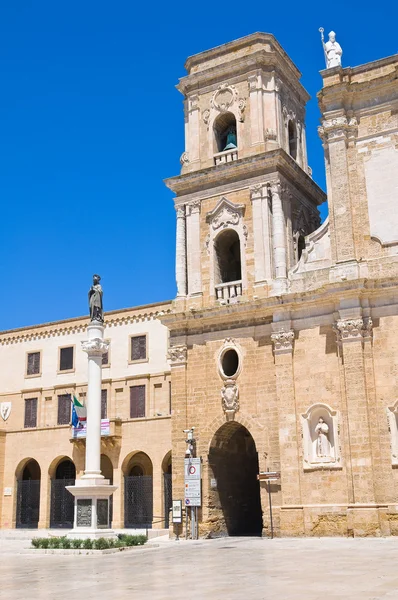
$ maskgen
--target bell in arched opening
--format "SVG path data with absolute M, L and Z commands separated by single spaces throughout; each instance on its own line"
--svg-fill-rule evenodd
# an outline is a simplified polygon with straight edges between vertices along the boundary
M 237 142 L 236 129 L 232 127 L 230 127 L 227 132 L 226 143 L 226 147 L 222 150 L 225 151 L 232 149 L 237 148 Z

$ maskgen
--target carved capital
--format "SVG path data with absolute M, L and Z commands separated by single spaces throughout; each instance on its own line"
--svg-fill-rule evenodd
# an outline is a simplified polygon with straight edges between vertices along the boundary
M 180 218 L 185 218 L 186 214 L 186 212 L 185 205 L 181 205 L 176 207 L 176 213 L 177 219 Z
M 187 346 L 183 344 L 173 346 L 169 348 L 168 355 L 172 367 L 183 365 L 185 365 L 187 361 Z
M 259 183 L 261 184 L 256 184 L 250 187 L 250 194 L 251 200 L 257 199 L 258 198 L 262 196 L 262 192 L 264 185 L 263 183 Z
M 195 200 L 188 203 L 187 202 L 186 208 L 187 206 L 187 214 L 199 213 L 200 211 L 201 204 L 200 200 Z
M 281 193 L 281 186 L 280 181 L 272 181 L 268 183 L 269 187 L 270 190 L 272 195 L 280 195 Z
M 198 94 L 192 94 L 188 99 L 188 108 L 189 112 L 194 111 L 192 110 L 197 110 L 199 109 L 198 102 L 199 97 Z
M 288 331 L 282 331 L 271 334 L 271 339 L 273 343 L 274 347 L 274 354 L 279 354 L 291 352 L 293 351 L 294 333 L 293 329 Z
M 101 356 L 109 350 L 109 342 L 103 340 L 99 338 L 95 338 L 93 339 L 81 342 L 81 346 L 83 351 L 87 353 L 90 356 Z
M 372 334 L 372 327 L 373 325 L 371 317 L 360 318 L 353 319 L 340 319 L 333 325 L 336 335 L 338 344 L 339 343 L 355 341 L 360 341 L 364 338 L 369 338 Z

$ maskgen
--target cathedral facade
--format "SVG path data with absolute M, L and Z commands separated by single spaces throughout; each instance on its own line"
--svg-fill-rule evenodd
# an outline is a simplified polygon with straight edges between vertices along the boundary
M 184 95 L 185 149 L 181 157 L 181 173 L 165 182 L 174 193 L 177 218 L 176 262 L 177 294 L 175 301 L 105 313 L 105 337 L 111 348 L 103 360 L 101 470 L 116 486 L 111 515 L 113 527 L 173 527 L 169 518 L 172 499 L 184 501 L 184 459 L 187 455 L 186 430 L 193 430 L 192 452 L 202 459 L 201 504 L 198 515 L 200 535 L 270 535 L 270 497 L 276 536 L 339 536 L 398 535 L 398 209 L 398 55 L 353 68 L 341 68 L 338 52 L 322 74 L 323 86 L 318 95 L 327 180 L 327 196 L 313 180 L 306 152 L 305 107 L 309 97 L 300 80 L 300 72 L 272 34 L 257 33 L 188 58 L 178 89 Z M 75 398 L 84 406 L 87 389 L 87 359 L 80 347 L 89 321 L 87 317 L 0 333 L 0 527 L 72 527 L 73 501 L 66 489 L 84 470 L 84 439 L 70 430 L 71 405 Z M 327 201 L 329 217 L 321 224 L 319 206 Z
M 173 496 L 183 496 L 185 446 L 182 431 L 193 426 L 197 453 L 203 462 L 202 505 L 199 514 L 201 533 L 259 534 L 270 530 L 269 495 L 273 505 L 275 529 L 278 535 L 389 535 L 398 532 L 398 343 L 398 215 L 398 59 L 397 55 L 354 68 L 330 67 L 321 72 L 324 84 L 318 96 L 327 179 L 327 198 L 313 180 L 307 161 L 304 117 L 308 95 L 300 82 L 300 73 L 272 35 L 257 33 L 187 59 L 187 74 L 177 86 L 184 96 L 186 149 L 181 158 L 181 174 L 165 182 L 174 192 L 177 215 L 177 295 L 173 311 L 162 320 L 170 329 L 172 394 Z M 327 201 L 329 217 L 320 225 L 318 206 Z M 271 483 L 264 480 L 266 471 L 277 473 Z

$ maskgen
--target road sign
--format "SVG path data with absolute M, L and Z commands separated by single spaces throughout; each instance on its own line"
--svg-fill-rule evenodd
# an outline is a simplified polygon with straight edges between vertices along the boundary
M 257 475 L 257 479 L 261 481 L 263 480 L 270 481 L 275 481 L 279 479 L 281 475 L 280 472 L 274 472 L 269 471 L 265 472 L 261 472 Z
M 184 472 L 185 482 L 195 480 L 201 480 L 201 458 L 186 458 L 184 461 Z
M 201 506 L 201 480 L 189 480 L 185 482 L 185 506 Z

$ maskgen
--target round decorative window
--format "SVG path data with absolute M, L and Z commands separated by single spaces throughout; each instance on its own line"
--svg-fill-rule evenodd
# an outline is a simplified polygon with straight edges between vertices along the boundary
M 221 369 L 223 375 L 228 378 L 232 378 L 237 375 L 239 368 L 239 356 L 236 350 L 232 348 L 229 348 L 222 354 L 220 363 Z

